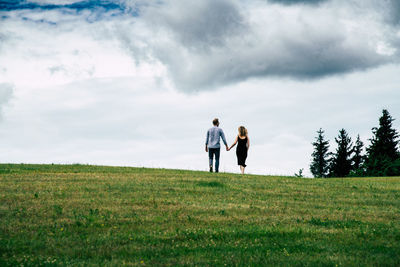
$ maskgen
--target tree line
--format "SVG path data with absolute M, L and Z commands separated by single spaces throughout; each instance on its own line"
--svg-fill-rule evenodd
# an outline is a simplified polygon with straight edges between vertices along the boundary
M 313 143 L 314 150 L 312 154 L 312 161 L 310 165 L 310 170 L 314 177 L 346 177 L 377 176 L 396 176 L 400 175 L 400 153 L 398 148 L 399 140 L 399 133 L 393 128 L 392 123 L 394 120 L 386 109 L 383 109 L 382 115 L 379 119 L 379 127 L 372 128 L 373 137 L 369 139 L 370 143 L 364 153 L 364 145 L 358 134 L 354 144 L 345 129 L 341 129 L 335 140 L 337 147 L 335 152 L 329 152 L 329 141 L 325 140 L 324 131 L 320 128 L 317 132 L 318 135 Z

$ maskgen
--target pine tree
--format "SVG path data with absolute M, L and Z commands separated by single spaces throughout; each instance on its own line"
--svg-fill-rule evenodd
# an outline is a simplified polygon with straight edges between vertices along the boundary
M 363 175 L 364 171 L 362 167 L 364 163 L 365 157 L 362 153 L 363 153 L 363 148 L 364 144 L 363 143 L 360 139 L 360 137 L 358 134 L 357 137 L 355 144 L 353 148 L 353 152 L 354 154 L 351 160 L 352 162 L 352 173 L 357 176 Z
M 324 131 L 320 128 L 318 132 L 317 130 L 318 135 L 316 138 L 316 142 L 312 143 L 314 147 L 314 151 L 312 154 L 312 161 L 310 165 L 310 170 L 314 177 L 327 177 L 328 171 L 328 161 L 329 151 L 328 153 L 329 147 L 329 141 L 324 140 Z
M 341 129 L 338 136 L 335 140 L 337 144 L 336 152 L 332 156 L 331 161 L 329 169 L 329 177 L 343 177 L 348 176 L 351 170 L 351 155 L 353 151 L 351 139 L 348 135 L 345 129 Z
M 392 123 L 394 120 L 386 109 L 382 110 L 382 115 L 379 120 L 379 128 L 374 127 L 372 130 L 374 136 L 370 139 L 371 143 L 367 150 L 367 158 L 365 166 L 366 166 L 367 175 L 372 176 L 376 176 L 395 175 L 400 173 L 397 173 L 396 168 L 392 168 L 393 164 L 397 165 L 396 161 L 399 157 L 399 153 L 397 147 L 399 141 L 397 140 L 399 136 L 396 130 L 392 128 Z

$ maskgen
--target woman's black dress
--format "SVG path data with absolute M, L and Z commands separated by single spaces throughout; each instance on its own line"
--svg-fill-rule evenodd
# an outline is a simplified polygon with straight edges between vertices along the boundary
M 245 160 L 246 162 L 247 154 L 247 137 L 244 139 L 240 139 L 242 138 L 238 137 L 238 142 L 236 152 L 237 157 L 238 161 L 238 165 L 240 165 L 244 167 L 246 167 Z

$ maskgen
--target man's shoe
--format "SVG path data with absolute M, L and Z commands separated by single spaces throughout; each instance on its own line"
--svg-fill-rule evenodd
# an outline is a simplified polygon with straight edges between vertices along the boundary
M 210 170 L 208 171 L 213 172 L 213 170 L 212 166 L 210 166 Z

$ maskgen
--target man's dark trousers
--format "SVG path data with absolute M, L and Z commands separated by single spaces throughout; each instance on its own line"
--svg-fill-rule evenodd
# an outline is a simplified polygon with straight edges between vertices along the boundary
M 220 148 L 209 148 L 209 161 L 210 171 L 212 170 L 213 162 L 213 157 L 215 154 L 215 172 L 219 172 L 219 164 L 220 152 Z

